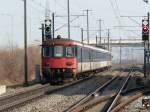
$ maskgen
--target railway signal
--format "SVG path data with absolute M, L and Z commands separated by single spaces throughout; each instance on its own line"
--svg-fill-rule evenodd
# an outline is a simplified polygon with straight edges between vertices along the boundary
M 46 20 L 45 21 L 45 35 L 46 39 L 51 39 L 52 37 L 51 32 L 52 34 L 51 29 L 51 21 L 52 20 L 48 19 Z
M 142 20 L 142 40 L 145 41 L 149 40 L 149 24 L 148 20 Z

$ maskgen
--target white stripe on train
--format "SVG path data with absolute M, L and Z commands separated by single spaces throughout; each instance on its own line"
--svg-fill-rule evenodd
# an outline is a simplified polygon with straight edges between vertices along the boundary
M 113 62 L 109 61 L 105 61 L 101 62 L 86 62 L 78 63 L 78 71 L 76 72 L 82 72 L 86 71 L 91 70 L 102 68 L 109 66 L 111 66 L 111 63 Z M 82 67 L 81 68 L 81 66 L 82 66 Z

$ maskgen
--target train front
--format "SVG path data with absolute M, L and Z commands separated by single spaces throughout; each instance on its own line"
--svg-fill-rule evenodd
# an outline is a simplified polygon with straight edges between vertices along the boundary
M 69 41 L 67 42 L 66 40 L 62 39 L 51 39 L 44 43 L 43 42 L 42 49 L 42 70 L 43 76 L 42 80 L 46 83 L 57 83 L 62 82 L 67 79 L 71 79 L 75 76 L 76 72 L 77 64 L 75 49 L 76 49 L 75 45 L 71 42 Z

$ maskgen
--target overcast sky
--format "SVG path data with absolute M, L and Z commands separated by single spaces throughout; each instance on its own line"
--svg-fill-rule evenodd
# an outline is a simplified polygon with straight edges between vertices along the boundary
M 137 37 L 140 38 L 141 36 L 141 27 L 119 28 L 113 26 L 140 26 L 142 18 L 132 18 L 132 20 L 128 18 L 123 18 L 119 16 L 145 16 L 150 9 L 148 5 L 141 0 L 70 0 L 71 14 L 84 14 L 86 13 L 82 10 L 88 9 L 92 10 L 90 13 L 90 29 L 93 30 L 98 30 L 99 26 L 98 25 L 98 21 L 96 21 L 100 18 L 103 20 L 102 27 L 104 29 L 110 28 L 112 38 L 133 38 Z M 13 42 L 18 45 L 23 45 L 23 38 L 24 40 L 23 33 L 23 0 L 0 0 L 0 45 L 3 46 L 8 45 L 9 41 Z M 29 43 L 33 43 L 37 40 L 41 40 L 41 33 L 39 29 L 42 21 L 44 20 L 45 12 L 45 0 L 27 0 L 28 10 L 28 41 Z M 67 15 L 67 0 L 49 0 L 50 4 L 50 9 L 51 11 L 56 13 L 56 15 Z M 86 19 L 85 17 L 81 17 L 75 21 L 70 25 L 73 26 L 79 26 L 77 27 L 72 27 L 71 30 L 71 38 L 73 39 L 80 40 L 80 28 L 82 28 L 86 29 Z M 67 22 L 67 18 L 56 18 L 56 29 Z M 56 33 L 63 35 L 61 36 L 67 38 L 67 27 L 65 27 L 61 29 Z M 96 34 L 99 34 L 96 32 L 90 32 L 90 38 L 94 38 Z M 105 29 L 102 33 L 102 36 L 106 37 L 107 33 Z M 86 32 L 83 37 L 86 38 Z M 74 20 L 74 17 L 70 18 Z

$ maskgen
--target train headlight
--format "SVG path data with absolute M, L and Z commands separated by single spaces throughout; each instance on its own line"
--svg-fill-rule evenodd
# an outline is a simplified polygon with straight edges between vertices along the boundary
M 66 62 L 67 67 L 68 66 L 72 66 L 74 64 L 71 62 Z

